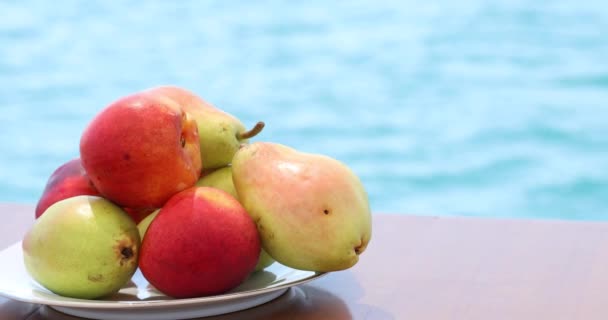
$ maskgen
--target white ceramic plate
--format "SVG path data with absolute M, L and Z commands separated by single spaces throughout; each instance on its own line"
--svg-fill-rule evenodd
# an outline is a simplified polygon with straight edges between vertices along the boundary
M 95 319 L 104 319 L 111 320 L 115 319 L 128 320 L 184 319 L 217 315 L 247 309 L 270 301 L 280 296 L 292 286 L 308 282 L 325 274 L 293 269 L 275 262 L 263 271 L 252 274 L 243 284 L 227 293 L 221 295 L 197 298 L 183 299 L 173 299 L 163 294 L 150 285 L 138 270 L 130 282 L 111 298 L 103 300 L 88 300 L 63 297 L 46 290 L 32 279 L 25 269 L 22 256 L 21 244 L 20 242 L 0 252 L 0 295 L 16 300 L 32 303 L 48 305 L 57 310 L 71 315 Z

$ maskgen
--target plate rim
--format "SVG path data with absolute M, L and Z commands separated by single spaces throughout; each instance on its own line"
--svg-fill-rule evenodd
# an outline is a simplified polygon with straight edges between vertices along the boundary
M 24 297 L 4 291 L 0 291 L 0 295 L 13 300 L 24 302 L 44 305 L 74 308 L 99 309 L 122 309 L 127 308 L 132 309 L 149 308 L 177 307 L 182 306 L 204 304 L 209 304 L 232 301 L 269 293 L 277 290 L 286 289 L 295 286 L 307 283 L 313 280 L 326 276 L 330 272 L 319 272 L 295 269 L 281 264 L 281 266 L 296 271 L 312 272 L 312 274 L 295 281 L 279 284 L 275 286 L 243 291 L 203 297 L 189 298 L 175 298 L 167 300 L 163 299 L 155 300 L 125 301 L 100 300 L 88 299 L 81 299 L 61 296 L 49 291 L 49 293 L 63 300 L 51 300 L 43 298 L 35 297 L 30 298 Z M 0 251 L 2 253 L 12 249 L 17 246 L 21 246 L 22 241 L 19 241 Z

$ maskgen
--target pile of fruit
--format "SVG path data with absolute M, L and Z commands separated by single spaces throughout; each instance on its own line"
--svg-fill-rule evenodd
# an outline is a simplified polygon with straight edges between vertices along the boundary
M 103 298 L 115 293 L 130 280 L 137 268 L 156 289 L 171 297 L 184 298 L 221 294 L 238 286 L 252 274 L 267 267 L 275 261 L 292 268 L 322 272 L 344 270 L 356 264 L 371 238 L 371 215 L 367 195 L 362 184 L 355 174 L 341 162 L 326 156 L 301 152 L 286 146 L 269 142 L 249 142 L 265 125 L 259 122 L 250 131 L 235 117 L 211 105 L 190 91 L 175 86 L 160 86 L 122 97 L 99 112 L 83 132 L 80 142 L 80 157 L 64 164 L 51 175 L 36 209 L 36 222 L 22 241 L 25 267 L 32 278 L 50 291 L 63 296 L 87 299 Z

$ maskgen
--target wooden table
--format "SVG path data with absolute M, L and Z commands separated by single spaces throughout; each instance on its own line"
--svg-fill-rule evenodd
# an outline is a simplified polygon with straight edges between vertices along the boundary
M 299 286 L 272 302 L 249 310 L 205 319 L 482 319 L 608 319 L 608 223 L 543 220 L 511 220 L 505 219 L 374 214 L 372 241 L 356 266 L 346 271 L 332 273 L 308 284 Z M 0 204 L 2 223 L 0 227 L 0 250 L 19 240 L 33 221 L 33 207 L 28 205 Z M 49 307 L 28 304 L 0 298 L 0 320 L 78 319 L 58 313 Z

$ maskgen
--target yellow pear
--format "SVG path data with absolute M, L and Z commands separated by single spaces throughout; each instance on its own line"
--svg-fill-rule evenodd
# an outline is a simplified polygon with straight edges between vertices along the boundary
M 236 154 L 232 161 L 233 181 L 240 201 L 255 221 L 262 240 L 263 248 L 277 261 L 292 268 L 315 271 L 326 272 L 347 269 L 356 264 L 371 238 L 371 213 L 367 194 L 359 178 L 344 164 L 332 158 L 323 155 L 304 153 L 280 144 L 264 142 L 257 142 L 243 146 Z

